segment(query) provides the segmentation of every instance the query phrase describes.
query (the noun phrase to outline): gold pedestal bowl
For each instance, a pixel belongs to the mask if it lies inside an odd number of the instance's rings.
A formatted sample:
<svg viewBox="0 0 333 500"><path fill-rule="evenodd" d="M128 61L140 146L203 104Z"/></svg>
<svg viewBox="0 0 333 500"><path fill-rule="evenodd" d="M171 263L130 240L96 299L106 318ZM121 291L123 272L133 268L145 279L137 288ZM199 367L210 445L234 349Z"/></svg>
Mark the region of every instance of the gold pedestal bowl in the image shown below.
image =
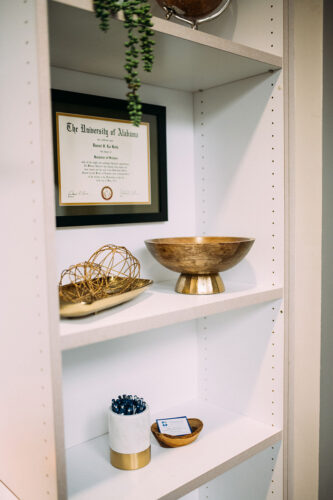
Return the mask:
<svg viewBox="0 0 333 500"><path fill-rule="evenodd" d="M232 237L179 237L177 238L166 238L146 240L145 242L146 246L150 252L160 264L173 271L180 272L181 274L177 282L175 289L178 293L199 295L204 294L213 294L225 292L225 288L222 279L218 273L229 269L239 263L246 255L254 243L254 238Z"/></svg>

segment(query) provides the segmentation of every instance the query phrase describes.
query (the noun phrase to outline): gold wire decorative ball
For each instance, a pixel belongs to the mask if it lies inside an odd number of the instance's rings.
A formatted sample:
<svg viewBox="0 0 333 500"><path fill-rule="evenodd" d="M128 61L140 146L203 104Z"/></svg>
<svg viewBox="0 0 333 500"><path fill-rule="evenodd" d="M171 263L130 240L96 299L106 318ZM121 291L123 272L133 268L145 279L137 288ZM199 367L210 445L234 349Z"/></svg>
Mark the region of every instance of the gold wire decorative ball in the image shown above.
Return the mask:
<svg viewBox="0 0 333 500"><path fill-rule="evenodd" d="M102 271L108 278L108 289L109 293L122 293L130 288L135 280L140 277L140 264L137 258L132 255L125 247L117 246L112 244L108 244L95 251L89 259L89 262L96 264L100 267Z"/></svg>
<svg viewBox="0 0 333 500"><path fill-rule="evenodd" d="M60 298L66 302L85 302L90 303L103 297L105 289L107 285L107 277L101 270L100 266L92 262L85 262L71 266L62 272L59 284L59 290Z"/></svg>
<svg viewBox="0 0 333 500"><path fill-rule="evenodd" d="M129 290L140 276L140 262L124 247L109 244L103 246L92 254L88 261L71 266L62 272L59 284L59 295L61 300L65 302L75 303L82 302L91 303L97 300L105 298L113 294L119 294Z"/></svg>

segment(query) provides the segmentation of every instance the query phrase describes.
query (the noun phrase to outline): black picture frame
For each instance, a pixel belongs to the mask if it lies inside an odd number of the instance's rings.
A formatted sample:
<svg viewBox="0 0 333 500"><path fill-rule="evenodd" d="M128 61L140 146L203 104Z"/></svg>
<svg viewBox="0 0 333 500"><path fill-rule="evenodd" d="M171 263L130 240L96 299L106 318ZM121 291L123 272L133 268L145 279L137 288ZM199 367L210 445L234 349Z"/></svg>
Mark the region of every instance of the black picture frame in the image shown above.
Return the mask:
<svg viewBox="0 0 333 500"><path fill-rule="evenodd" d="M56 121L56 113L59 112L114 119L128 120L127 102L124 100L60 90L51 89L52 105L53 144L54 148L54 168L56 208L56 227L103 225L131 223L168 221L167 170L166 139L166 107L142 103L142 121L150 123L149 143L150 153L150 163L151 205L108 205L60 206L59 201L58 155L58 143Z"/></svg>

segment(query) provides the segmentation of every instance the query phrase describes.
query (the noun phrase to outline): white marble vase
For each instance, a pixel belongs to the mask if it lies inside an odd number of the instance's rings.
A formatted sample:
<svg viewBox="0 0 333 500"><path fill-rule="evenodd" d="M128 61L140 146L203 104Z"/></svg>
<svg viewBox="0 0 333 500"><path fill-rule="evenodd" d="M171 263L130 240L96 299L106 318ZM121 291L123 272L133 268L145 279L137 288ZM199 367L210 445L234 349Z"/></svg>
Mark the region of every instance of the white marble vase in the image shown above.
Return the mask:
<svg viewBox="0 0 333 500"><path fill-rule="evenodd" d="M149 408L148 407L141 413L130 415L118 415L109 408L108 415L109 438L110 452L110 460L112 465L120 469L133 470L143 467L149 463L151 455L150 450L150 415Z"/></svg>

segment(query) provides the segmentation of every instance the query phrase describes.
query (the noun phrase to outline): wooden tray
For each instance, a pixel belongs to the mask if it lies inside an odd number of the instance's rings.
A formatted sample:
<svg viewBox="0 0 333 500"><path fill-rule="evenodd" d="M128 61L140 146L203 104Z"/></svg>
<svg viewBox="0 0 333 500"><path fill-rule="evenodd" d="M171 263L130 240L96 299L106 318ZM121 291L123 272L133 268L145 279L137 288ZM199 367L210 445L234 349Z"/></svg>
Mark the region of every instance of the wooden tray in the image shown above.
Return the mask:
<svg viewBox="0 0 333 500"><path fill-rule="evenodd" d="M123 293L115 293L105 298L89 303L83 302L75 303L71 303L60 300L60 317L66 318L83 317L118 305L133 299L134 298L145 291L154 281L147 279L137 279L130 290Z"/></svg>
<svg viewBox="0 0 333 500"><path fill-rule="evenodd" d="M203 423L201 420L194 418L189 418L188 421L193 433L182 436L173 436L166 434L160 433L156 422L151 425L151 430L161 447L170 448L183 446L191 443L196 440L203 427Z"/></svg>

